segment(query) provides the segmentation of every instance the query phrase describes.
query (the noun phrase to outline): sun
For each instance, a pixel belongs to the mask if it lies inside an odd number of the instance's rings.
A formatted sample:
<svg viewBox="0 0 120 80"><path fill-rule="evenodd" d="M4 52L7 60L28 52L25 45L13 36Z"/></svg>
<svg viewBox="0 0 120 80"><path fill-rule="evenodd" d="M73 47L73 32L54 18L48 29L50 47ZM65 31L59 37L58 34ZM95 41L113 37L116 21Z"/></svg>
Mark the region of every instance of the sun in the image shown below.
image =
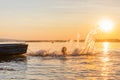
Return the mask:
<svg viewBox="0 0 120 80"><path fill-rule="evenodd" d="M109 32L111 29L112 31L112 29L114 25L113 21L112 21L108 19L103 19L105 20L100 20L99 23L99 27L102 31L107 32Z"/></svg>

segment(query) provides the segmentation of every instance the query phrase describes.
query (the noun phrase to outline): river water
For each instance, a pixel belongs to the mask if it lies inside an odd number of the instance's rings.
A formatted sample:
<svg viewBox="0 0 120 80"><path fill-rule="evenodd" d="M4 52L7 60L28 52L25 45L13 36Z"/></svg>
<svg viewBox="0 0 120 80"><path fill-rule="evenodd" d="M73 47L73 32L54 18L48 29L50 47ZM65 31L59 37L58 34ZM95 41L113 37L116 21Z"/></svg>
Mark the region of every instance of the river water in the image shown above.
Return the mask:
<svg viewBox="0 0 120 80"><path fill-rule="evenodd" d="M62 42L64 43L58 42L53 43L47 42L38 42L34 43L28 43L29 45L28 52L27 50L27 55L15 56L1 56L0 59L0 80L120 80L120 43L111 43L107 42L95 43L95 48L93 53L91 54L79 55L71 56L71 55L63 57L64 56L42 56L38 55L37 56L38 52L43 51L50 53L54 52L56 54L61 54L61 48L64 46L66 46L69 54L73 52L73 50L77 47L82 47L83 45L83 43L68 43Z"/></svg>

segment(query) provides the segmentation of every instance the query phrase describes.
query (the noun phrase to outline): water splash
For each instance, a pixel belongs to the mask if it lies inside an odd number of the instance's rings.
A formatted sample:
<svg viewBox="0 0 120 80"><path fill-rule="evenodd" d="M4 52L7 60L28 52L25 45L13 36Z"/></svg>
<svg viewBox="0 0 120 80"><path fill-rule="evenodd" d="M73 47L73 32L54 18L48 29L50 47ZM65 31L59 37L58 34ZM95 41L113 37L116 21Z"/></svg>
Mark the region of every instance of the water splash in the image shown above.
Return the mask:
<svg viewBox="0 0 120 80"><path fill-rule="evenodd" d="M81 54L84 54L93 53L94 49L95 39L95 34L97 33L96 30L93 30L89 32L85 40L83 50L82 48Z"/></svg>
<svg viewBox="0 0 120 80"><path fill-rule="evenodd" d="M84 46L80 46L80 41L79 43L80 38L80 34L78 32L77 37L77 39L75 43L73 40L69 40L66 44L65 42L65 45L60 48L58 52L58 49L57 51L55 47L52 51L44 49L36 51L37 52L32 53L28 53L28 55L37 56L50 56L54 57L59 56L78 56L84 54L89 54L93 53L94 49L95 39L95 37L94 37L96 33L96 30L93 30L89 32L86 37L84 44ZM74 46L75 45L77 46Z"/></svg>

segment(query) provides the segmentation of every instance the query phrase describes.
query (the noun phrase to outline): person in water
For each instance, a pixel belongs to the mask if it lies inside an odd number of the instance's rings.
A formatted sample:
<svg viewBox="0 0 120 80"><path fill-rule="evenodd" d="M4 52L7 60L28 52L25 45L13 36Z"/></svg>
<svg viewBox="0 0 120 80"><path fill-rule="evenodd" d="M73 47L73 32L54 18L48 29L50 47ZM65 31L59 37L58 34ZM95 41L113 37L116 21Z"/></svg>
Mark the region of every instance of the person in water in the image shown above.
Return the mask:
<svg viewBox="0 0 120 80"><path fill-rule="evenodd" d="M64 56L67 55L67 48L66 47L62 47L61 51Z"/></svg>

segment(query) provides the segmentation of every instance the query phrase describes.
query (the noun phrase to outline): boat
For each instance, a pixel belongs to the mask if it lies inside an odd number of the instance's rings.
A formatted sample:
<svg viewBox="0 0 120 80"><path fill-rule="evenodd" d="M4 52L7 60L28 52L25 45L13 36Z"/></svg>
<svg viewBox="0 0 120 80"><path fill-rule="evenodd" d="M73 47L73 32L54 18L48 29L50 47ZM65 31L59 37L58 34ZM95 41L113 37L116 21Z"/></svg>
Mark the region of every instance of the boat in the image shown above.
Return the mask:
<svg viewBox="0 0 120 80"><path fill-rule="evenodd" d="M0 55L18 55L23 54L27 52L28 44L24 43L4 43L0 44Z"/></svg>

